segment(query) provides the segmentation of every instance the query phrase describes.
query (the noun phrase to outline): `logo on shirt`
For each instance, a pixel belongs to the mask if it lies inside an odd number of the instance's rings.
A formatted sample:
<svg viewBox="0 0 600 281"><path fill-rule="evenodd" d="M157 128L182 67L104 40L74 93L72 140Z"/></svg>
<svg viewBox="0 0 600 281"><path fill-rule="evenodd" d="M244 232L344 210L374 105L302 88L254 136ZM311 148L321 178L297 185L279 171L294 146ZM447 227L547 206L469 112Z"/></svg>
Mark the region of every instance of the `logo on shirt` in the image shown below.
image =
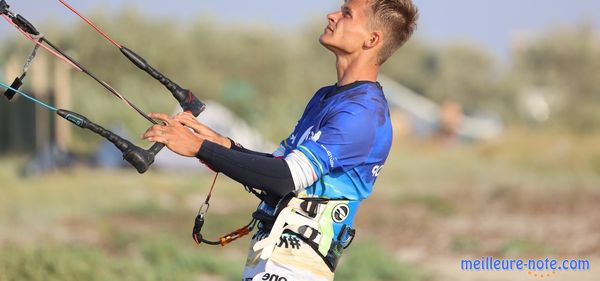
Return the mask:
<svg viewBox="0 0 600 281"><path fill-rule="evenodd" d="M311 137L311 140L317 142L320 138L322 134L322 133L323 132L319 131Z"/></svg>
<svg viewBox="0 0 600 281"><path fill-rule="evenodd" d="M340 223L345 220L348 216L350 212L349 207L347 204L343 203L336 206L335 206L332 212L332 218L334 222L339 223Z"/></svg>
<svg viewBox="0 0 600 281"><path fill-rule="evenodd" d="M384 166L384 165L379 166L379 165L373 167L372 172L373 177L378 177L381 171Z"/></svg>
<svg viewBox="0 0 600 281"><path fill-rule="evenodd" d="M300 145L310 137L311 137L315 134L312 131L312 129L315 127L313 126L312 126L306 130L299 140L297 144Z"/></svg>
<svg viewBox="0 0 600 281"><path fill-rule="evenodd" d="M335 159L332 152L327 149L328 148L323 145L320 146L326 151L329 161L330 167L333 168L334 166L334 159Z"/></svg>
<svg viewBox="0 0 600 281"><path fill-rule="evenodd" d="M312 126L306 130L298 140L297 145L301 145L303 143L307 140L310 139L313 141L317 142L320 138L322 134L321 130L316 133L312 131L314 127L315 126ZM296 134L292 134L289 138L291 144L294 145L296 144L296 138L297 138Z"/></svg>

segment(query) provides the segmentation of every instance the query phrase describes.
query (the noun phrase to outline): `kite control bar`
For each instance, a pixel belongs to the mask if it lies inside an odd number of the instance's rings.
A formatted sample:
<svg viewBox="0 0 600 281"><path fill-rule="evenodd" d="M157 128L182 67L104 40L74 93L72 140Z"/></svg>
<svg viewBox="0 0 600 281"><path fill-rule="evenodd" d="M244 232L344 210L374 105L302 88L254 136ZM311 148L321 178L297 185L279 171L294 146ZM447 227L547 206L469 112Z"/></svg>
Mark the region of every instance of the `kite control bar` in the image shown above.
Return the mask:
<svg viewBox="0 0 600 281"><path fill-rule="evenodd" d="M123 159L132 165L140 173L145 173L154 161L154 156L157 154L153 152L153 149L156 144L148 150L145 150L135 145L112 132L90 121L84 116L74 112L62 109L58 109L56 113L63 118L81 128L89 130L103 137L115 145L123 154Z"/></svg>
<svg viewBox="0 0 600 281"><path fill-rule="evenodd" d="M58 109L43 102L17 89L0 82L0 86L16 93L35 103L48 109L64 119L83 129L87 129L103 137L115 145L123 154L123 158L134 167L140 173L145 173L154 161L154 156L161 150L157 147L163 144L157 143L147 150L141 148L124 139L116 134L94 123L82 115L68 110Z"/></svg>
<svg viewBox="0 0 600 281"><path fill-rule="evenodd" d="M2 84L7 90L4 94L10 101L17 92L23 96L25 95L17 90L22 86L28 69L39 47L42 47L54 55L92 78L134 110L152 123L159 124L120 94L110 85L97 77L83 66L48 40L25 18L9 10L10 6L4 0L0 0L0 15L13 25L36 45L23 68L23 73L9 86ZM52 109L61 117L82 128L88 129L99 135L104 137L113 143L123 154L124 159L136 168L139 173L144 173L154 161L154 157L158 154L165 145L160 143L154 143L147 151L141 148L90 121L82 115L66 110L60 110L46 105L46 107ZM183 109L197 116L205 109L205 104L198 100L190 90L184 89L155 69L143 58L131 50L118 44L99 29L89 20L81 15L64 1L59 1L78 15L120 49L122 53L138 67L146 72L166 87L177 100ZM29 98L37 103L45 105L42 101Z"/></svg>
<svg viewBox="0 0 600 281"><path fill-rule="evenodd" d="M83 15L63 0L59 0L63 5L77 15L97 32L109 41L113 45L119 49L125 57L126 57L139 68L147 73L166 87L180 104L183 110L191 113L197 117L205 108L205 104L200 101L190 90L184 89L161 73L154 68L143 58L128 48L118 43L89 19Z"/></svg>

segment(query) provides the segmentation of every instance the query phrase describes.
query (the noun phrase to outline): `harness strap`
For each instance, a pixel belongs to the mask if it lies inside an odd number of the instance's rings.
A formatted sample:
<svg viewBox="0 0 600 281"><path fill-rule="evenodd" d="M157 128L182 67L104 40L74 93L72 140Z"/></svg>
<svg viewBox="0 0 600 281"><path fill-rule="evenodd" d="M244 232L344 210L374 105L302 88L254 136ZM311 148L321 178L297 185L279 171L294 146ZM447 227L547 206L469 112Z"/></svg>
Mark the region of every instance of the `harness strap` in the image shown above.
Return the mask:
<svg viewBox="0 0 600 281"><path fill-rule="evenodd" d="M340 203L334 202L340 200L331 200L320 198L304 198L304 199L293 197L286 203L280 205L286 206L273 216L269 216L270 221L275 220L271 225L268 236L262 240L255 242L252 249L257 252L261 250L260 259L266 259L270 258L279 242L282 234L287 232L295 234L323 258L325 262L333 273L341 256L344 249L348 247L352 241L355 235L355 230L348 225L344 224L336 237L332 237L333 231L331 223L332 209ZM257 216L253 217L257 219L261 219Z"/></svg>
<svg viewBox="0 0 600 281"><path fill-rule="evenodd" d="M199 209L198 213L195 220L193 229L192 236L195 242L199 245L203 243L211 245L219 245L224 246L240 238L249 234L253 230L256 225L258 221L255 217L246 225L232 232L220 237L217 241L212 241L205 239L201 233L201 231L205 221L205 216L210 206L210 200L219 174L218 171L215 175L209 191L204 202Z"/></svg>
<svg viewBox="0 0 600 281"><path fill-rule="evenodd" d="M261 255L261 259L268 259L272 254L276 245L280 242L280 238L286 228L286 224L291 223L291 224L300 226L305 225L316 229L320 228L318 222L310 218L300 214L294 208L290 206L283 209L279 214L276 221L271 230L271 233L264 239L255 243L253 247L253 251L258 251L262 250ZM291 200L294 201L295 198Z"/></svg>
<svg viewBox="0 0 600 281"><path fill-rule="evenodd" d="M268 259L272 253L275 246L280 242L280 237L286 229L296 232L301 229L303 233L313 229L308 237L315 237L317 245L320 241L321 236L319 230L320 226L319 224L320 216L327 201L321 200L305 200L293 197L292 197L283 209L276 216L275 223L272 225L270 234L264 239L255 243L253 247L254 251L262 250L261 257L263 259Z"/></svg>

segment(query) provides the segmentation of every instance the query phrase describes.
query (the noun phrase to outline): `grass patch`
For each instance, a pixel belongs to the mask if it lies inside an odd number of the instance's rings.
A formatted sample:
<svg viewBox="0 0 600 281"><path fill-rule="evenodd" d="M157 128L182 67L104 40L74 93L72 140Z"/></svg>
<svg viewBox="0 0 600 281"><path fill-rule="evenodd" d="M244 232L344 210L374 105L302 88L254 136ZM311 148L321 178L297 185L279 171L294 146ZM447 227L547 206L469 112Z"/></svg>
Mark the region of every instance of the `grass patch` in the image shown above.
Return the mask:
<svg viewBox="0 0 600 281"><path fill-rule="evenodd" d="M120 208L116 208L108 212L107 215L111 215L115 216L117 215L122 216L126 216L142 218L147 217L158 217L172 215L172 210L163 206L157 202L153 200L144 200L146 201L135 202L130 205L126 206L125 205Z"/></svg>
<svg viewBox="0 0 600 281"><path fill-rule="evenodd" d="M194 247L186 248L168 239L155 238L141 242L139 251L132 255L114 257L95 248L73 245L47 245L35 248L27 248L15 246L4 247L0 253L0 280L13 280L76 281L83 280L90 281L119 280L128 281L147 280L151 281L174 280L199 280L201 276L219 276L225 280L238 280L242 269L242 259L234 259L221 257L208 252L203 253ZM232 264L239 265L232 268Z"/></svg>
<svg viewBox="0 0 600 281"><path fill-rule="evenodd" d="M154 269L155 280L191 280L192 277L202 275L220 276L229 280L239 280L243 269L243 260L241 256L235 260L218 255L214 255L211 251L207 251L206 245L202 248L197 248L190 242L185 250L170 239L154 238L141 243L140 250L144 263Z"/></svg>
<svg viewBox="0 0 600 281"><path fill-rule="evenodd" d="M71 281L86 280L90 281L117 280L131 281L136 280L150 280L150 272L142 266L126 260L119 260L111 259L95 249L72 246L60 246L56 245L30 249L11 246L3 248L0 255L0 276L2 280L24 280Z"/></svg>
<svg viewBox="0 0 600 281"><path fill-rule="evenodd" d="M431 212L437 215L444 216L450 215L455 212L455 208L453 204L448 200L436 195L405 195L399 197L396 203L400 205L411 204L416 204L424 207Z"/></svg>
<svg viewBox="0 0 600 281"><path fill-rule="evenodd" d="M459 236L453 238L451 243L451 247L452 251L459 253L465 254L468 253L478 252L481 247L481 242L477 239L473 237L465 236Z"/></svg>
<svg viewBox="0 0 600 281"><path fill-rule="evenodd" d="M175 174L152 170L142 176L132 171L100 171L81 168L50 173L39 177L26 179L19 177L19 167L25 163L24 158L0 158L0 280L239 280L249 240L244 239L224 249L203 247L198 250L191 241L190 234L195 213L208 191L212 178L211 174L188 172ZM395 227L422 227L423 231L438 230L427 226L429 222L460 217L467 213L479 212L492 203L491 211L505 210L531 202L552 200L561 194L576 207L579 197L569 195L588 187L593 190L600 185L600 148L597 137L582 139L545 133L539 135L509 134L496 143L449 147L397 141L373 192L385 201L385 208L406 204L419 207L399 209L407 212L427 210L426 216L418 216L423 222L395 223L399 214L384 209L384 216L369 218L369 236L381 232L386 241L377 241L381 245L403 245L415 240L411 232L399 233ZM424 280L428 278L420 270L398 262L393 256L393 249L375 247L368 243L357 243L347 251L342 259L336 280ZM207 238L217 237L247 223L257 201L243 191L239 184L220 176L205 229ZM502 256L543 255L552 250L543 244L514 237L503 237L505 242L488 251ZM485 250L489 237L477 237L461 231L466 235L453 238L443 254L467 254ZM547 194L558 191L557 195L538 198L537 194ZM554 245L560 254L561 245ZM405 218L414 219L409 213Z"/></svg>
<svg viewBox="0 0 600 281"><path fill-rule="evenodd" d="M509 257L522 256L547 256L552 254L552 249L545 244L527 239L514 239L507 242L501 246L499 252L500 256Z"/></svg>
<svg viewBox="0 0 600 281"><path fill-rule="evenodd" d="M398 261L386 251L372 243L357 243L348 249L342 258L335 277L336 280L370 280L375 281L379 280L386 281L411 281L426 280L425 276L417 268L403 264Z"/></svg>
<svg viewBox="0 0 600 281"><path fill-rule="evenodd" d="M594 171L596 175L600 176L600 154L596 155L590 159L590 166L591 166L593 171Z"/></svg>

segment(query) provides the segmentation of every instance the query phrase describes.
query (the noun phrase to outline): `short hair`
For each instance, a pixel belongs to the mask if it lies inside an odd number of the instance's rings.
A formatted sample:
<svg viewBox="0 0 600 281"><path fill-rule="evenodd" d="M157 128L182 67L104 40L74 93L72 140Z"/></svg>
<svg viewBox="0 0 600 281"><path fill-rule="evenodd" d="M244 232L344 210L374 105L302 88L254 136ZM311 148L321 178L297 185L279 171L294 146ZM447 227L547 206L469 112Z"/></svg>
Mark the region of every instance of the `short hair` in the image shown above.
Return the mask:
<svg viewBox="0 0 600 281"><path fill-rule="evenodd" d="M383 45L378 55L378 63L381 65L398 49L407 42L416 28L419 15L417 7L413 4L412 0L369 0L372 14L371 24L375 27L383 29L384 35L384 40Z"/></svg>

